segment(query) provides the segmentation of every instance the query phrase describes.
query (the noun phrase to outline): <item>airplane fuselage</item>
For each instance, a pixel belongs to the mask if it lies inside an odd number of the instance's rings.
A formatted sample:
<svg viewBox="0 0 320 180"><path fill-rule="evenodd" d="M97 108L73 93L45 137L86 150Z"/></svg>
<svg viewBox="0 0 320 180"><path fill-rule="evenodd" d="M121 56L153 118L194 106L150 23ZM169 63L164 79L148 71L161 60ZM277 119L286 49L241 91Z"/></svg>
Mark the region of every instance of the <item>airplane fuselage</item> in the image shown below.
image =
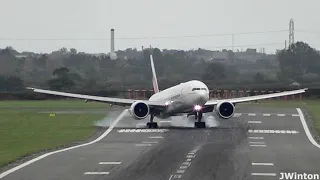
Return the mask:
<svg viewBox="0 0 320 180"><path fill-rule="evenodd" d="M149 101L166 101L167 107L166 109L156 116L163 119L167 118L175 114L191 111L194 107L195 105L199 105L201 106L205 104L209 99L209 90L207 86L202 82L197 80L193 80L191 81L185 82L175 86L169 88L159 92L153 95L149 98Z"/></svg>

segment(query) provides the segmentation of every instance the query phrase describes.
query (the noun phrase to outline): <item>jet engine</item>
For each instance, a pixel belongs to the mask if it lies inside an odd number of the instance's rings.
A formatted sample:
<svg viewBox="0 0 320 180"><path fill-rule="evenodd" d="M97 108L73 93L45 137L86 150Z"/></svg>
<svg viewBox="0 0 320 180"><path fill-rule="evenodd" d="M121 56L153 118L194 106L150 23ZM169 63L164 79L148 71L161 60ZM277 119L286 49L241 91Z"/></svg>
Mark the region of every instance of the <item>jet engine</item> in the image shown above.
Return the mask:
<svg viewBox="0 0 320 180"><path fill-rule="evenodd" d="M138 102L134 102L131 106L129 110L129 111L133 118L135 118L137 120L145 119L149 114L150 110L149 106L146 103L137 101Z"/></svg>
<svg viewBox="0 0 320 180"><path fill-rule="evenodd" d="M219 102L215 108L216 113L217 113L220 118L227 119L231 118L234 114L235 110L235 105L234 107L233 103L228 102L224 101L220 102Z"/></svg>

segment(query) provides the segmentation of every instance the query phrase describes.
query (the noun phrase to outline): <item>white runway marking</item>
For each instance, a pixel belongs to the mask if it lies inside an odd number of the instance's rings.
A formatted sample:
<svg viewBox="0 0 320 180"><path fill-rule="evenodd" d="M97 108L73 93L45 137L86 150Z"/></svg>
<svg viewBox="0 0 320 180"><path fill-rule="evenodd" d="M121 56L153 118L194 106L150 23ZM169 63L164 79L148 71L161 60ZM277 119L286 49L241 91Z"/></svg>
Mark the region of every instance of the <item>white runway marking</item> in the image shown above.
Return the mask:
<svg viewBox="0 0 320 180"><path fill-rule="evenodd" d="M117 130L117 132L122 133L132 132L145 133L154 133L156 132L163 133L168 131L168 129L119 129L121 130Z"/></svg>
<svg viewBox="0 0 320 180"><path fill-rule="evenodd" d="M194 152L189 152L188 154L190 155L194 155L196 153Z"/></svg>
<svg viewBox="0 0 320 180"><path fill-rule="evenodd" d="M272 166L275 164L271 163L252 163L252 165L263 166Z"/></svg>
<svg viewBox="0 0 320 180"><path fill-rule="evenodd" d="M315 146L319 148L320 148L320 146L314 139L310 132L306 122L303 114L300 108L297 108L297 110L299 114L301 122L303 127L310 142Z"/></svg>
<svg viewBox="0 0 320 180"><path fill-rule="evenodd" d="M88 175L107 175L111 172L86 172L83 174Z"/></svg>
<svg viewBox="0 0 320 180"><path fill-rule="evenodd" d="M186 171L184 170L177 170L177 173L184 173Z"/></svg>
<svg viewBox="0 0 320 180"><path fill-rule="evenodd" d="M188 166L192 163L190 162L183 162L182 165L184 165Z"/></svg>
<svg viewBox="0 0 320 180"><path fill-rule="evenodd" d="M241 116L241 113L236 113L235 112L234 117L238 117Z"/></svg>
<svg viewBox="0 0 320 180"><path fill-rule="evenodd" d="M151 136L153 137L149 137L147 138L154 139L162 139L164 137L160 136Z"/></svg>
<svg viewBox="0 0 320 180"><path fill-rule="evenodd" d="M236 113L235 112L234 117L238 117L242 115L255 116L262 116L260 115L268 117L275 116L281 117L290 116L299 116L299 114L285 114L269 113Z"/></svg>
<svg viewBox="0 0 320 180"><path fill-rule="evenodd" d="M175 178L179 179L183 176L181 175L174 175L173 178Z"/></svg>
<svg viewBox="0 0 320 180"><path fill-rule="evenodd" d="M196 156L194 155L188 155L185 157L190 158L194 158Z"/></svg>
<svg viewBox="0 0 320 180"><path fill-rule="evenodd" d="M260 121L248 121L248 123L253 123L258 124L262 122Z"/></svg>
<svg viewBox="0 0 320 180"><path fill-rule="evenodd" d="M260 139L258 140L263 139L265 138L262 137L247 137L250 139Z"/></svg>
<svg viewBox="0 0 320 180"><path fill-rule="evenodd" d="M187 169L188 166L180 166L180 169Z"/></svg>
<svg viewBox="0 0 320 180"><path fill-rule="evenodd" d="M293 117L299 117L299 114L292 114Z"/></svg>
<svg viewBox="0 0 320 180"><path fill-rule="evenodd" d="M98 164L105 165L118 165L122 163L120 162L101 162Z"/></svg>
<svg viewBox="0 0 320 180"><path fill-rule="evenodd" d="M248 142L251 144L266 144L263 142Z"/></svg>
<svg viewBox="0 0 320 180"><path fill-rule="evenodd" d="M171 180L173 176L172 174L169 178L169 180Z"/></svg>
<svg viewBox="0 0 320 180"><path fill-rule="evenodd" d="M251 175L258 176L276 176L276 173L251 173Z"/></svg>
<svg viewBox="0 0 320 180"><path fill-rule="evenodd" d="M255 144L251 144L250 146L255 147L266 147L266 145Z"/></svg>
<svg viewBox="0 0 320 180"><path fill-rule="evenodd" d="M159 142L154 141L150 142L152 141L147 141L149 142L146 141L141 143L146 144L155 144Z"/></svg>
<svg viewBox="0 0 320 180"><path fill-rule="evenodd" d="M247 131L250 133L260 133L275 134L297 134L300 132L293 130L251 130L251 129Z"/></svg>
<svg viewBox="0 0 320 180"><path fill-rule="evenodd" d="M158 121L161 123L172 123L172 121Z"/></svg>
<svg viewBox="0 0 320 180"><path fill-rule="evenodd" d="M90 142L83 144L67 148L51 152L44 154L38 157L28 161L22 164L4 172L0 174L0 179L24 167L42 159L53 154L54 154L70 150L81 147L85 146L90 145L99 141L108 135L112 130L115 126L123 117L128 111L128 109L125 109L116 119L110 126L101 136L94 140Z"/></svg>
<svg viewBox="0 0 320 180"><path fill-rule="evenodd" d="M137 146L152 146L152 144L134 144Z"/></svg>

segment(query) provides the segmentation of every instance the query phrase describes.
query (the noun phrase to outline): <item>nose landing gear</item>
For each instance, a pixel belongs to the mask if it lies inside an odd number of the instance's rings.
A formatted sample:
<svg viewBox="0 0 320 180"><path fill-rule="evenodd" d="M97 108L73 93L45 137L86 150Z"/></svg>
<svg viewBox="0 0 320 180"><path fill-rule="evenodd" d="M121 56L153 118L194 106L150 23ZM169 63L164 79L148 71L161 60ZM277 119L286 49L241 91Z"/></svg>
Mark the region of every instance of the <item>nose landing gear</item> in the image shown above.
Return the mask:
<svg viewBox="0 0 320 180"><path fill-rule="evenodd" d="M206 126L205 122L203 122L201 121L202 117L202 113L203 112L199 111L197 113L196 111L195 117L197 121L195 123L195 127L198 128L205 128Z"/></svg>

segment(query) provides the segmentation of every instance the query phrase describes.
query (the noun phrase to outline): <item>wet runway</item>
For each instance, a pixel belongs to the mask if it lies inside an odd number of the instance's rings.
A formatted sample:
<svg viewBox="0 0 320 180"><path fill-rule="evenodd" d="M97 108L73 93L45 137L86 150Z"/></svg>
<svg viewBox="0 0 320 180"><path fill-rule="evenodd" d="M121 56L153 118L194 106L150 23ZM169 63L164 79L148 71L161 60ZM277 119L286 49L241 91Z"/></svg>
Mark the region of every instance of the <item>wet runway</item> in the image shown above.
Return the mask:
<svg viewBox="0 0 320 180"><path fill-rule="evenodd" d="M310 142L302 122L303 115L293 108L288 109L240 107L232 119L216 121L209 113L205 118L208 128L204 129L194 129L192 118L177 117L172 120L159 120L160 129L146 129L144 125L147 121L136 121L128 116L115 123L115 118L109 118L97 124L114 127L107 130L106 135L97 142L80 147L60 152L47 156L21 168L17 168L0 175L4 179L12 180L21 179L33 180L54 179L106 179L129 180L137 179L146 180L155 179L159 180L188 179L192 180L201 179L279 179L281 172L318 173L320 169L320 149ZM120 109L113 114L121 114Z"/></svg>

